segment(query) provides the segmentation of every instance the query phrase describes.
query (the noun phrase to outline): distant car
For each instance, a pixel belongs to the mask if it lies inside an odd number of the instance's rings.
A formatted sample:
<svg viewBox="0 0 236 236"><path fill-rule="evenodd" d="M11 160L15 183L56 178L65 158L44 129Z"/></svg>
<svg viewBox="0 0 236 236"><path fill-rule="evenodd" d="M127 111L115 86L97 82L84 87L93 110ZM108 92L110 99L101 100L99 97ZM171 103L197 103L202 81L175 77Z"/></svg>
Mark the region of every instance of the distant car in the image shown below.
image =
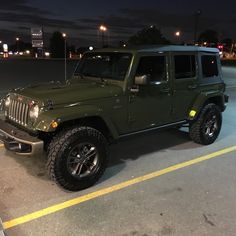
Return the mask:
<svg viewBox="0 0 236 236"><path fill-rule="evenodd" d="M108 157L108 144L123 137L166 127L179 127L183 125L188 125L191 139L198 143L206 145L213 143L220 133L222 122L222 113L225 109L229 98L225 94L225 83L223 82L218 49L189 46L158 46L149 48L131 49L103 49L85 53L76 70L72 79L65 84L53 83L37 85L15 90L6 97L4 106L5 120L0 122L1 138L5 145L6 149L22 155L34 155L46 150L48 155L47 168L50 177L66 190L76 191L86 188L94 184L104 172Z"/></svg>

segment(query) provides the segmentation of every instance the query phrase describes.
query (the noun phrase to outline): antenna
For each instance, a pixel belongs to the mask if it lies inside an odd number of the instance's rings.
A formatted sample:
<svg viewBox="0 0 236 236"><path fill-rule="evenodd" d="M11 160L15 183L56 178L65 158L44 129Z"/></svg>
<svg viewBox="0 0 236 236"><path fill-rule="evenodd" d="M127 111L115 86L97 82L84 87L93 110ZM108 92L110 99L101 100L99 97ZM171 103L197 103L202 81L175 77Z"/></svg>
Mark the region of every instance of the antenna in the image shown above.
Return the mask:
<svg viewBox="0 0 236 236"><path fill-rule="evenodd" d="M64 39L64 68L65 72L64 70L64 77L66 83L67 77L67 46L66 37L67 37L66 33L63 33L62 35Z"/></svg>

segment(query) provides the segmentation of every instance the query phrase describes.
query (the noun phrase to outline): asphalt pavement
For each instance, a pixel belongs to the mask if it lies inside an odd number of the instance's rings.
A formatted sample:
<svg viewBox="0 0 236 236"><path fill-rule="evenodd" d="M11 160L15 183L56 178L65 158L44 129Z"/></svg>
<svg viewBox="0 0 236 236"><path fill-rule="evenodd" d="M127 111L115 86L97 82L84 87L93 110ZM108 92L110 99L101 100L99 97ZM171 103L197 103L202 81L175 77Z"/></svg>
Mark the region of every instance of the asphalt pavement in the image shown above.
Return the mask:
<svg viewBox="0 0 236 236"><path fill-rule="evenodd" d="M101 180L94 186L81 192L71 193L63 191L47 178L44 167L46 156L39 156L28 158L10 154L0 147L0 214L8 236L46 235L117 236L164 236L168 235L185 236L191 235L195 236L204 235L210 236L235 235L236 229L236 189L235 184L236 156L236 128L235 124L236 114L236 68L223 68L226 83L228 87L227 92L230 96L230 102L223 116L223 125L221 133L216 142L209 146L203 146L193 143L189 138L185 129L179 130L169 130L144 134L123 139L118 143L111 146L109 166ZM228 147L234 147L230 152Z"/></svg>

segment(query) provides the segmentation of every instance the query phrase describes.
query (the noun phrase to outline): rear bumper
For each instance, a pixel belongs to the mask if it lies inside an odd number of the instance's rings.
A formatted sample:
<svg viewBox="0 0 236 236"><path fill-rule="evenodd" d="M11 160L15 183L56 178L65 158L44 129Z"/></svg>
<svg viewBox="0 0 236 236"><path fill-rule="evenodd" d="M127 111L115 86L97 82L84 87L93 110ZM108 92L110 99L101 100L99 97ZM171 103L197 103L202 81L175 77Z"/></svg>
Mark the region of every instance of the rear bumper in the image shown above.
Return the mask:
<svg viewBox="0 0 236 236"><path fill-rule="evenodd" d="M32 136L28 133L23 131L12 125L0 119L0 140L3 142L6 149L15 153L22 155L29 155L42 154L44 149L44 142L36 137Z"/></svg>

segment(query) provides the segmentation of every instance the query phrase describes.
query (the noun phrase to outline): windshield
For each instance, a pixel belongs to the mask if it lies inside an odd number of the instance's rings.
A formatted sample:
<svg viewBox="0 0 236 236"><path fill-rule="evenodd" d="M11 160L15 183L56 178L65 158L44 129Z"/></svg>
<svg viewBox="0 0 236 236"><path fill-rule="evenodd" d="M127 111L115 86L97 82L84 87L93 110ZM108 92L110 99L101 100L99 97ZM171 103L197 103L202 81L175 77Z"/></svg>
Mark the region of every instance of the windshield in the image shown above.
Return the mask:
<svg viewBox="0 0 236 236"><path fill-rule="evenodd" d="M132 55L127 53L88 53L84 55L75 72L75 75L79 74L82 77L86 76L91 77L96 77L104 79L110 79L114 80L123 81L125 77L130 64Z"/></svg>

